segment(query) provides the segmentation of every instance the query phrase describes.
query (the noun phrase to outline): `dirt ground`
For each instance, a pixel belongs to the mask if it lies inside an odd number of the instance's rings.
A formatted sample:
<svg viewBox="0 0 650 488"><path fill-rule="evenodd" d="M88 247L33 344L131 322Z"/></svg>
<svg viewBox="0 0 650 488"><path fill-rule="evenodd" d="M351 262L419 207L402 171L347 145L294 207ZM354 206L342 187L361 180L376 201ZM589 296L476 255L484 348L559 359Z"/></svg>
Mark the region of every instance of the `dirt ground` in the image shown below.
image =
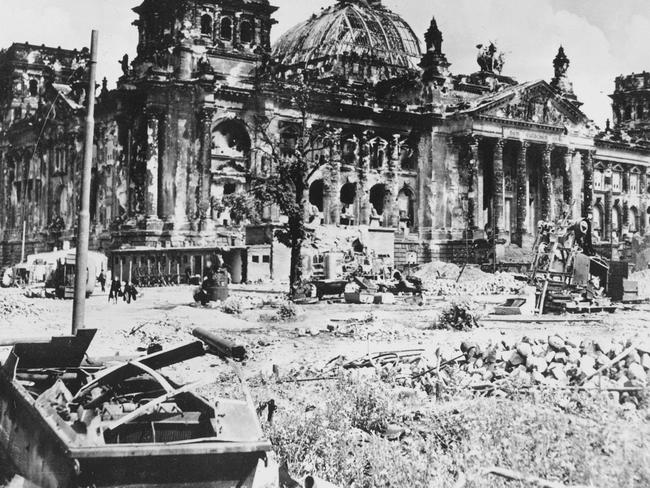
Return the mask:
<svg viewBox="0 0 650 488"><path fill-rule="evenodd" d="M129 304L119 300L117 304L109 303L106 294L95 294L86 301L86 327L99 330L88 353L92 357L138 354L138 348L147 347L152 341L168 345L192 340L191 332L196 326L210 329L252 349L245 371L253 375L261 370L269 371L274 363L280 367L307 360L318 366L339 355L352 357L385 350L423 348L428 355L440 347L445 355L450 355L457 351L462 341L470 339L479 344L502 341L513 342L525 337L544 338L556 333L578 343L583 339L632 339L641 344L650 344L650 305L637 306L632 309L580 317L568 316L569 322L535 323L482 321L482 327L468 332L428 330L447 300L441 298L420 306L417 300L404 299L393 305L358 305L324 301L314 305L301 305L299 316L294 320L283 322L270 322L265 318L274 311L272 307L257 307L237 315L226 314L215 308L197 306L192 299L193 287L147 288L139 299ZM23 311L0 315L0 339L68 334L71 327L72 305L71 300L27 299L17 289L0 289L0 295L7 300L20 300ZM368 331L361 330L349 337L328 332L328 326L352 319L372 320L374 326ZM230 295L268 301L279 300L282 294L241 289ZM499 297L477 297L485 314L490 313L492 304L500 302ZM0 357L8 348L0 348Z"/></svg>
<svg viewBox="0 0 650 488"><path fill-rule="evenodd" d="M480 344L500 342L514 343L524 337L543 339L556 333L578 344L584 339L629 340L650 347L650 305L643 305L609 314L605 313L548 323L482 321L482 327L465 332L430 329L432 323L449 300L436 298L423 305L418 299L400 298L395 305L353 305L333 301L301 306L297 319L288 321L273 321L268 318L277 313L273 303L281 299L281 293L255 288L240 288L230 294L253 304L235 315L227 314L216 308L198 306L192 302L192 287L146 289L137 301L128 304L120 300L117 304L109 303L106 294L96 294L86 301L86 328L97 328L97 335L88 352L91 358L139 354L153 342L167 346L193 340L191 330L201 326L247 347L250 357L243 366L244 374L255 383L261 378L293 371L293 377L317 376L320 369L334 357L343 356L352 359L372 352L417 349L423 349L425 356L433 357L439 347L444 357L455 357L462 341L468 340ZM0 306L0 342L11 338L61 335L71 332L72 301L24 297L18 289L0 289L0 303L17 303L14 308L3 313ZM221 370L215 368L219 359L209 357L196 360L182 370L185 381L209 374L217 376ZM489 314L492 306L500 301L500 297L481 297L475 299L485 315ZM353 332L341 332L341 327L351 323ZM0 362L8 351L9 347L0 347Z"/></svg>

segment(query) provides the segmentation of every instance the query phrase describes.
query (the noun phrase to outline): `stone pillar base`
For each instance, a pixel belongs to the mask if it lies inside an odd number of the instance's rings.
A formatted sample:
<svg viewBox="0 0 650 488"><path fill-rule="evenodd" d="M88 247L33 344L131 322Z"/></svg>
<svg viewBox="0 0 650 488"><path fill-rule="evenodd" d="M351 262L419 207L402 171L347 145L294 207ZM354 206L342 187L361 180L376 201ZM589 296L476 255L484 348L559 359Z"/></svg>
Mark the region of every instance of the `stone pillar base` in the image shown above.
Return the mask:
<svg viewBox="0 0 650 488"><path fill-rule="evenodd" d="M157 217L151 216L147 216L145 219L145 229L148 230L162 231L164 225L162 221Z"/></svg>
<svg viewBox="0 0 650 488"><path fill-rule="evenodd" d="M209 218L205 219L201 219L199 222L199 231L202 233L214 233L214 232L216 228L216 223L213 219Z"/></svg>

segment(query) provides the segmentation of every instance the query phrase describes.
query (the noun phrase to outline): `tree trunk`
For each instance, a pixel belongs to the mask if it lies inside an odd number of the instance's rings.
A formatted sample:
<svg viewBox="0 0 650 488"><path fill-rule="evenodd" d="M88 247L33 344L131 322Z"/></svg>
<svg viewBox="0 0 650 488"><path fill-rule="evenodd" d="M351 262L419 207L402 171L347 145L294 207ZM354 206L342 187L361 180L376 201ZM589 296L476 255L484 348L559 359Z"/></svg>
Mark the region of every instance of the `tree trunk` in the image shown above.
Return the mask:
<svg viewBox="0 0 650 488"><path fill-rule="evenodd" d="M302 255L301 250L302 244L301 240L294 237L292 240L292 246L290 258L290 296L293 297L296 295L298 283L302 280Z"/></svg>
<svg viewBox="0 0 650 488"><path fill-rule="evenodd" d="M305 185L303 179L305 174L298 174L295 183L296 190L295 199L298 210L289 220L289 227L292 245L290 263L290 296L294 297L297 291L297 286L302 279L302 248L305 219L304 212L305 201L304 194Z"/></svg>

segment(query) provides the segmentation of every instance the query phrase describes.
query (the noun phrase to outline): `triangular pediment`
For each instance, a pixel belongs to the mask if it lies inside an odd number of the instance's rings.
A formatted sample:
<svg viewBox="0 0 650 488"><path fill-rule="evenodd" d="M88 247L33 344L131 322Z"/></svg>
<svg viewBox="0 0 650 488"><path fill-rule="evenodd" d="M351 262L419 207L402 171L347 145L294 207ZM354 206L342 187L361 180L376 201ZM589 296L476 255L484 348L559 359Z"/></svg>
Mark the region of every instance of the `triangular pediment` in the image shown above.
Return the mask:
<svg viewBox="0 0 650 488"><path fill-rule="evenodd" d="M560 95L547 83L543 81L515 85L497 93L480 97L472 102L472 107L468 112L476 115L528 123L561 127L587 123L588 119L581 110Z"/></svg>

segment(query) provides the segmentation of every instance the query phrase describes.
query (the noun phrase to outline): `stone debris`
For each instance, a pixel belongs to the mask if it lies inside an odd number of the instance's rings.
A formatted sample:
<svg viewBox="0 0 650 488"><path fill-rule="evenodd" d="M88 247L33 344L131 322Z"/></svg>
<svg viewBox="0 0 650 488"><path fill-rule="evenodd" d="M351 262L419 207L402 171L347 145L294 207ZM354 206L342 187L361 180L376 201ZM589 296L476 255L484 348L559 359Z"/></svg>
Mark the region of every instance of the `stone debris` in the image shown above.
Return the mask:
<svg viewBox="0 0 650 488"><path fill-rule="evenodd" d="M35 304L33 300L18 292L18 290L13 290L10 292L4 291L0 296L0 317L4 318L8 318L12 316L32 316L37 315L42 312L42 308Z"/></svg>
<svg viewBox="0 0 650 488"><path fill-rule="evenodd" d="M638 284L638 299L650 299L650 269L645 270L636 272L631 274L629 278L632 281L636 281Z"/></svg>
<svg viewBox="0 0 650 488"><path fill-rule="evenodd" d="M462 342L461 353L455 358L446 361L440 356L432 361L420 356L407 355L405 361L362 361L338 363L341 367L372 367L382 379L404 387L422 390L428 394L438 394L442 391L469 389L487 395L506 395L531 389L601 390L606 392L622 404L630 403L636 407L647 395L650 378L650 347L637 347L628 342L587 341L577 344L555 334L544 340L534 340L525 338L515 343L500 342L482 347L472 342Z"/></svg>
<svg viewBox="0 0 650 488"><path fill-rule="evenodd" d="M523 289L526 282L517 280L513 274L507 273L498 273L494 274L486 273L474 266L468 266L461 272L462 268L450 263L435 262L424 265L414 274L421 280L425 296L451 296L456 295L473 296L507 294L519 294Z"/></svg>

